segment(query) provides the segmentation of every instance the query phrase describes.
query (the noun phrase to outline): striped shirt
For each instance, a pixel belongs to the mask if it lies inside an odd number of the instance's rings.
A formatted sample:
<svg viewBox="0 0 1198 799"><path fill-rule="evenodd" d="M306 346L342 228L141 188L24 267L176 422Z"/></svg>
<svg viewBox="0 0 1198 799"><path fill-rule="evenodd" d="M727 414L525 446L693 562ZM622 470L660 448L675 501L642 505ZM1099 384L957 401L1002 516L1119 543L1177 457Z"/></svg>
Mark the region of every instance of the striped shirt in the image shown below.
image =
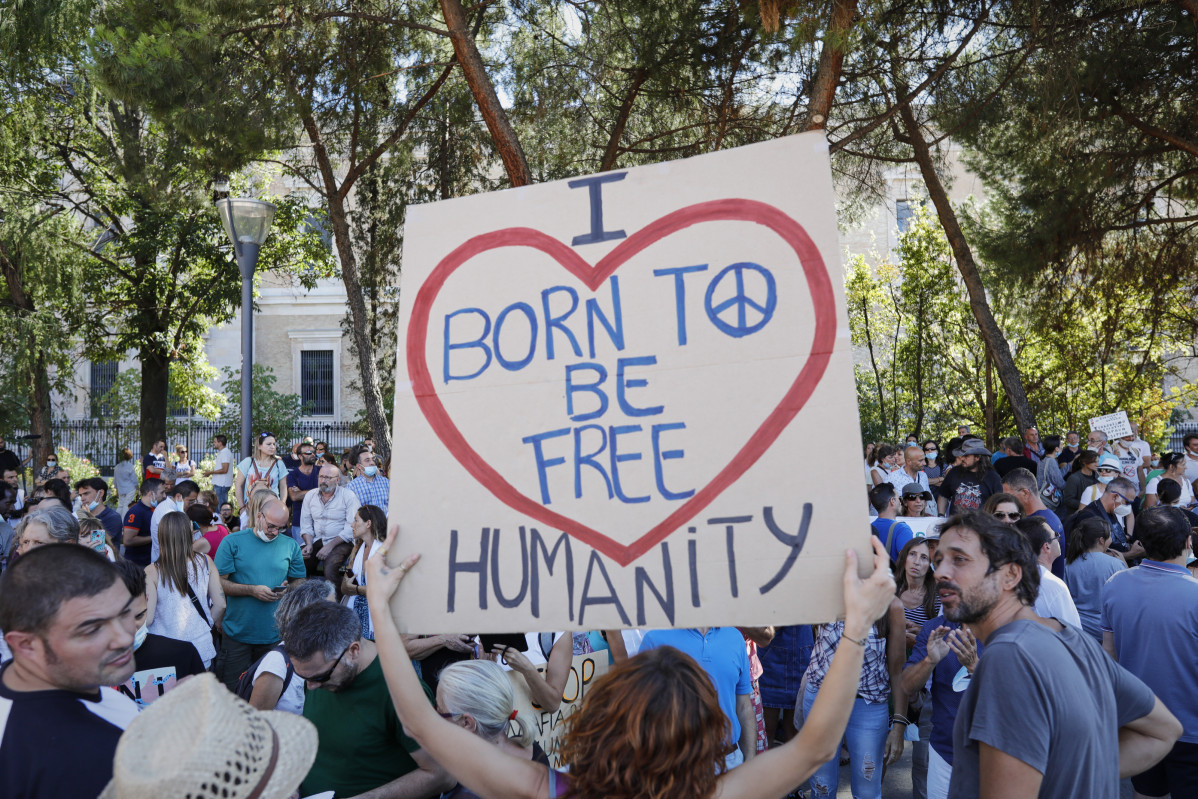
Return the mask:
<svg viewBox="0 0 1198 799"><path fill-rule="evenodd" d="M907 622L913 623L921 628L930 619L924 608L922 603L914 608L908 608L904 606L904 615ZM941 608L939 600L937 599L934 606L935 610L931 617L934 618L940 614Z"/></svg>
<svg viewBox="0 0 1198 799"><path fill-rule="evenodd" d="M354 492L358 497L362 505L370 504L377 506L383 510L384 514L388 513L389 495L390 491L389 484L389 479L381 475L377 475L372 479L364 476L360 476L350 481L346 487Z"/></svg>

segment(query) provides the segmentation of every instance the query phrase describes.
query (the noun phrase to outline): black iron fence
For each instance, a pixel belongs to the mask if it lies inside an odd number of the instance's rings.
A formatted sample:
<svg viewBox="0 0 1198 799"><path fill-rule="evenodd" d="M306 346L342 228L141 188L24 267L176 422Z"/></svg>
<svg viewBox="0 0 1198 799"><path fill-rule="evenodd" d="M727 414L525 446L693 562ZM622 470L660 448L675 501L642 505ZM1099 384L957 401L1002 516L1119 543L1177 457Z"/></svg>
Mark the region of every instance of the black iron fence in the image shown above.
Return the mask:
<svg viewBox="0 0 1198 799"><path fill-rule="evenodd" d="M102 475L111 476L123 448L128 447L139 461L145 453L141 451L140 428L136 422L101 420L60 421L52 425L55 445L69 450L77 456L87 458L99 468ZM168 455L173 454L176 444L186 444L190 458L198 463L215 455L211 438L220 431L222 424L205 420L170 419L167 437ZM339 456L345 450L362 442L361 430L350 422L328 422L302 421L296 424L296 440L305 436L327 443L329 451ZM279 441L279 455L286 454L294 441ZM11 441L27 431L13 431ZM236 453L235 442L231 440L230 444Z"/></svg>
<svg viewBox="0 0 1198 799"><path fill-rule="evenodd" d="M1179 423L1175 428L1170 438L1169 445L1166 451L1171 452L1181 452L1183 449L1183 440L1186 435L1193 434L1198 434L1198 422Z"/></svg>

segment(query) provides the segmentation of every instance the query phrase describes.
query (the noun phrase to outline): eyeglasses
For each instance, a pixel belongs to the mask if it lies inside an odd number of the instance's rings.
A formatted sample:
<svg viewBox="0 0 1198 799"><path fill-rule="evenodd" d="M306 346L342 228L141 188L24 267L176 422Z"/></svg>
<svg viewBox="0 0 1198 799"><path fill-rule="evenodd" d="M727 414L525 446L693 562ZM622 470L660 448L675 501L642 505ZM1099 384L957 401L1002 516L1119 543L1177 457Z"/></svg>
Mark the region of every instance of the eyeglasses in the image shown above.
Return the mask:
<svg viewBox="0 0 1198 799"><path fill-rule="evenodd" d="M1129 505L1133 503L1135 499L1130 499L1118 492L1114 491L1108 492L1115 498L1122 500L1123 503Z"/></svg>
<svg viewBox="0 0 1198 799"><path fill-rule="evenodd" d="M438 711L438 714L443 718L447 720L451 720L460 715L455 713Z"/></svg>
<svg viewBox="0 0 1198 799"><path fill-rule="evenodd" d="M993 516L1001 520L1016 521L1022 518L1022 514L1019 512L1014 512L1008 513L1000 511L994 511Z"/></svg>
<svg viewBox="0 0 1198 799"><path fill-rule="evenodd" d="M302 456L313 456L315 453L312 451L301 451L300 454Z"/></svg>
<svg viewBox="0 0 1198 799"><path fill-rule="evenodd" d="M342 659L347 652L349 647L346 647L336 659L328 670L321 674L309 677L305 677L295 672L295 676L307 682L321 684L328 682Z"/></svg>
<svg viewBox="0 0 1198 799"><path fill-rule="evenodd" d="M275 525L265 521L265 528L264 532L269 532L273 531L277 534L282 534L288 529L288 525Z"/></svg>

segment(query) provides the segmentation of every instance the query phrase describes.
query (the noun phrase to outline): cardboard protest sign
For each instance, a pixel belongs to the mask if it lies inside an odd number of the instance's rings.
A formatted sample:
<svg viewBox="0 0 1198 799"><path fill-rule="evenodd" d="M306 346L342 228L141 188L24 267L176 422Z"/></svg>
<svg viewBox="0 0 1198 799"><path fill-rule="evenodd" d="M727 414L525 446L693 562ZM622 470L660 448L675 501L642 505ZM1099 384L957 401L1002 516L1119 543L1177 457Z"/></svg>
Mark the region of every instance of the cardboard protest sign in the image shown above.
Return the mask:
<svg viewBox="0 0 1198 799"><path fill-rule="evenodd" d="M1103 431L1111 441L1112 440L1133 434L1128 417L1125 411L1121 410L1114 413L1090 418L1090 431Z"/></svg>
<svg viewBox="0 0 1198 799"><path fill-rule="evenodd" d="M390 510L401 531L388 560L420 551L424 560L401 585L393 604L401 629L412 632L493 632L815 622L840 614L844 547L868 553L868 522L860 477L860 438L826 142L817 132L690 159L408 208L405 232Z"/></svg>
<svg viewBox="0 0 1198 799"><path fill-rule="evenodd" d="M607 651L574 655L570 674L563 692L562 704L557 710L549 711L540 707L530 698L526 682L522 676L513 671L508 672L515 695L515 707L519 718L523 718L530 728L536 740L548 756L552 767L558 769L564 767L560 757L560 739L564 729L564 721L580 709L585 696L593 682L607 672L609 656ZM538 671L543 673L545 666L539 666Z"/></svg>

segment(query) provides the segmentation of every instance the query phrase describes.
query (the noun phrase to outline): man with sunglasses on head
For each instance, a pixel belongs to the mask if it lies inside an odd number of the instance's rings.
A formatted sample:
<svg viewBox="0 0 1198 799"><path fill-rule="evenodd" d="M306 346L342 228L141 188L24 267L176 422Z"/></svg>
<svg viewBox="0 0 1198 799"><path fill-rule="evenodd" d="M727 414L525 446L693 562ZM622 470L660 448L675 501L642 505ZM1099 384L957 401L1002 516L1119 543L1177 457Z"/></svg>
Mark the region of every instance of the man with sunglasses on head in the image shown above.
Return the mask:
<svg viewBox="0 0 1198 799"><path fill-rule="evenodd" d="M274 620L275 607L287 588L305 578L305 570L299 546L290 535L289 512L281 501L272 499L261 507L254 528L232 533L223 540L216 554L215 563L227 600L227 609L222 623L223 635L218 661L221 665L217 675L233 691L241 674L279 642L280 636Z"/></svg>
<svg viewBox="0 0 1198 799"><path fill-rule="evenodd" d="M316 758L301 787L304 796L330 792L339 797L361 796L418 799L436 796L452 787L455 781L403 731L388 690L375 643L361 636L361 621L349 607L330 602L318 602L297 612L282 629L295 678L305 680L304 717L316 727L320 738ZM470 730L472 719L460 715L452 720ZM424 685L430 704L434 704L432 692Z"/></svg>

